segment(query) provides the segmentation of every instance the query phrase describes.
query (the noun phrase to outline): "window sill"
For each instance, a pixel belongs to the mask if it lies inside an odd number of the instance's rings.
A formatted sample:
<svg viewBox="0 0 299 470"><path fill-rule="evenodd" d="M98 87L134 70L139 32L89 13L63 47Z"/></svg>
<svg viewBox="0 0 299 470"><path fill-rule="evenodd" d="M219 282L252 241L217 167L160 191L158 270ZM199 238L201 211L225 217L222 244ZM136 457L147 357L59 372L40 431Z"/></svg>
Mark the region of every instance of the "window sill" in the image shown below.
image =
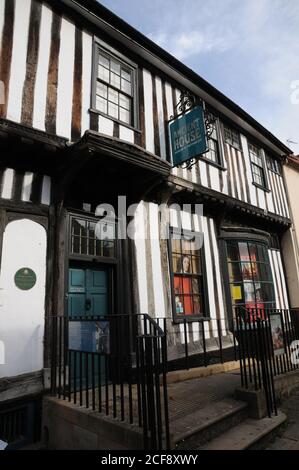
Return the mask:
<svg viewBox="0 0 299 470"><path fill-rule="evenodd" d="M227 170L223 165L219 164L216 163L211 160L210 160L207 158L203 157L199 157L198 161L199 160L204 161L204 162L209 164L213 166L222 171L227 171Z"/></svg>
<svg viewBox="0 0 299 470"><path fill-rule="evenodd" d="M141 133L141 130L136 127L130 125L117 119L105 114L100 111L93 108L89 108L89 113L96 114L110 120L131 130L138 133Z"/></svg>
<svg viewBox="0 0 299 470"><path fill-rule="evenodd" d="M271 190L263 186L258 184L259 183L255 183L253 180L252 183L252 184L258 188L264 191L265 192L270 193L271 191Z"/></svg>

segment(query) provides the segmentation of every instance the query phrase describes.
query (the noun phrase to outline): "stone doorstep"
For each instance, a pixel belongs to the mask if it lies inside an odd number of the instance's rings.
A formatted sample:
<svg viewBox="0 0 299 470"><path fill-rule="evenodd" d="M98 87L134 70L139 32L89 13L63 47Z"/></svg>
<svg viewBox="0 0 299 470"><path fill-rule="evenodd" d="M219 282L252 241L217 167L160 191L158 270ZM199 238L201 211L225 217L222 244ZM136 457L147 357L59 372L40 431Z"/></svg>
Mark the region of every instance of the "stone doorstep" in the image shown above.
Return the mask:
<svg viewBox="0 0 299 470"><path fill-rule="evenodd" d="M194 368L187 370L172 371L167 373L167 383L174 383L193 379L198 378L208 377L208 376L241 369L240 368L239 361L229 361L231 362L226 362L222 364L216 364L210 365L206 367L202 367Z"/></svg>
<svg viewBox="0 0 299 470"><path fill-rule="evenodd" d="M270 418L268 417L258 420L251 419L249 418L199 448L201 450L244 450L252 448L260 441L279 429L281 425L285 422L287 418L285 414L279 411L278 415Z"/></svg>
<svg viewBox="0 0 299 470"><path fill-rule="evenodd" d="M231 427L228 422L231 420L244 413L247 418L247 404L243 402L228 398L226 398L206 406L192 413L171 422L170 426L171 442L176 445L191 438L197 439L197 436L202 435L213 428L227 427L227 426ZM226 420L228 424L224 424ZM221 431L217 431L218 435Z"/></svg>

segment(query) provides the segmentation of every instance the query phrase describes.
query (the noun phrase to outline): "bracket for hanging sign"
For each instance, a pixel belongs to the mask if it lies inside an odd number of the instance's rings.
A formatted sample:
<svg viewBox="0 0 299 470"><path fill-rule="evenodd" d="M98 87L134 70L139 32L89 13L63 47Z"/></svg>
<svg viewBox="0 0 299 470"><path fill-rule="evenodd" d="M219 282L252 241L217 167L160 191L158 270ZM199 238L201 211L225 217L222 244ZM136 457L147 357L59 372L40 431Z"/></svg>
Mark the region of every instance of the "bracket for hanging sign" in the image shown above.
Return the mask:
<svg viewBox="0 0 299 470"><path fill-rule="evenodd" d="M211 137L213 130L213 125L215 121L215 117L210 113L206 111L202 100L197 100L189 91L185 90L180 95L179 101L175 107L174 115L170 117L168 124L170 140L172 150L173 166L190 169L197 161L200 155L208 151L208 146L207 142Z"/></svg>

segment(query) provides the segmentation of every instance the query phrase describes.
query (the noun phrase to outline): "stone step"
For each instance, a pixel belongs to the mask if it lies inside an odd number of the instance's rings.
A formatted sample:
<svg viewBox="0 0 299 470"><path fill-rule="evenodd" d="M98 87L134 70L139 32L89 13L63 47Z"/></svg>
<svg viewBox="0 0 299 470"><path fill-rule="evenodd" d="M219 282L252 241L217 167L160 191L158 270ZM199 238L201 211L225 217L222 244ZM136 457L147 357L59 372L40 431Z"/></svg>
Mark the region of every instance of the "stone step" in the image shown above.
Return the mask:
<svg viewBox="0 0 299 470"><path fill-rule="evenodd" d="M271 439L275 433L277 433L287 418L285 414L279 411L277 416L269 417L257 420L248 418L241 423L217 437L203 445L199 445L196 449L205 450L236 450L257 449L262 448L263 444Z"/></svg>
<svg viewBox="0 0 299 470"><path fill-rule="evenodd" d="M172 448L181 449L192 449L213 439L234 426L238 424L248 417L248 404L231 398L226 398L210 404L194 412L175 420L170 423Z"/></svg>

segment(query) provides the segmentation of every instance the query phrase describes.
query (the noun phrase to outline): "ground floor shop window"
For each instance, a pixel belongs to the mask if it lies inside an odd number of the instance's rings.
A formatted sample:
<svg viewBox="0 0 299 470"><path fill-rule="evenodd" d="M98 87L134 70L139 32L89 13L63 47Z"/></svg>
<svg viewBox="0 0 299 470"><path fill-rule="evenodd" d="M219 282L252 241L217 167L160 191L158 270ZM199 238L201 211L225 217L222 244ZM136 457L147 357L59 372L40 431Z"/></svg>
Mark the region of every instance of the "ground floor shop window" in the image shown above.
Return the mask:
<svg viewBox="0 0 299 470"><path fill-rule="evenodd" d="M275 295L272 276L271 267L269 259L267 245L261 242L239 241L227 241L227 249L229 280L230 290L233 307L244 307L250 309L256 309L275 308Z"/></svg>
<svg viewBox="0 0 299 470"><path fill-rule="evenodd" d="M179 230L171 229L170 245L170 262L172 285L173 305L174 319L179 320L187 317L190 319L197 317L207 316L205 312L206 303L204 297L203 255L203 251L199 237L195 238L194 234L185 232L182 234Z"/></svg>

